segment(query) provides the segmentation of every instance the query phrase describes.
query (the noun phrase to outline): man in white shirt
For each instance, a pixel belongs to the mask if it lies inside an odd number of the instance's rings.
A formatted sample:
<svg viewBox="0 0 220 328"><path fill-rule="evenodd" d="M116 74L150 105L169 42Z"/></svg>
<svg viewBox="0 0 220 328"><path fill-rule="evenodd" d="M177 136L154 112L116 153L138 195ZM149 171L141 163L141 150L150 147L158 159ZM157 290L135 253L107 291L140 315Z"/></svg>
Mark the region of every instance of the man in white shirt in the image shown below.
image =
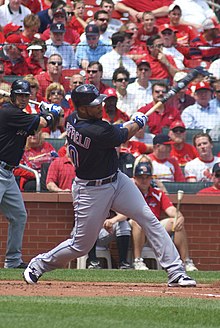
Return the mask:
<svg viewBox="0 0 220 328"><path fill-rule="evenodd" d="M126 53L130 50L131 42L131 35L127 33L123 32L117 32L112 35L112 42L113 50L109 52L102 56L99 60L103 67L103 79L112 79L112 74L114 70L121 66L128 70L130 74L130 78L135 78L136 76L136 71L137 67L135 62L126 55Z"/></svg>
<svg viewBox="0 0 220 328"><path fill-rule="evenodd" d="M149 80L149 79L151 75L151 70L150 65L147 61L143 59L138 59L140 60L136 61L137 67L137 79L132 83L128 84L127 91L128 93L133 94L133 110L136 111L143 106L153 101L152 92L152 84Z"/></svg>
<svg viewBox="0 0 220 328"><path fill-rule="evenodd" d="M45 53L45 57L49 57L53 54L60 54L62 58L62 65L64 69L74 68L78 68L73 48L69 43L64 41L64 39L65 29L64 24L56 23L52 23L50 27L50 39L46 40L47 50Z"/></svg>
<svg viewBox="0 0 220 328"><path fill-rule="evenodd" d="M197 150L200 156L188 162L185 166L184 172L185 174L186 181L188 182L211 181L212 175L212 169L215 163L220 162L220 158L216 156L213 155L213 150L212 152L213 144L212 140L209 134L205 133L199 133L195 135L193 139L193 143Z"/></svg>
<svg viewBox="0 0 220 328"><path fill-rule="evenodd" d="M111 35L116 32L118 32L121 27L124 24L118 19L112 18L112 14L114 10L114 2L111 0L102 0L100 4L101 9L105 10L108 13L109 17L109 21L108 25L107 30Z"/></svg>
<svg viewBox="0 0 220 328"><path fill-rule="evenodd" d="M12 21L15 25L22 26L23 29L23 21L25 16L31 14L31 13L30 9L26 7L21 4L22 1L20 0L9 0L9 3L0 6L0 25L3 27L9 23L12 23Z"/></svg>
<svg viewBox="0 0 220 328"><path fill-rule="evenodd" d="M203 129L204 131L207 129L212 129L220 120L220 108L216 104L216 102L211 101L212 93L211 85L207 82L200 81L195 86L195 91L194 96L196 101L195 104L189 106L184 109L181 115L182 120L188 129Z"/></svg>

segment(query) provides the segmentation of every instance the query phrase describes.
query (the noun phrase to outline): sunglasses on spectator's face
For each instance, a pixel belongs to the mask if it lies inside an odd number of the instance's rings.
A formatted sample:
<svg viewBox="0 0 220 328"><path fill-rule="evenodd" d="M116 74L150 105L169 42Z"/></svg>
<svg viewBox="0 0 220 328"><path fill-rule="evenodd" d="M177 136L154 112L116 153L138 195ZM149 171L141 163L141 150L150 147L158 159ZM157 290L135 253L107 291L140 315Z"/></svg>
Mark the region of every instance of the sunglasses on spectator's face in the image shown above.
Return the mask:
<svg viewBox="0 0 220 328"><path fill-rule="evenodd" d="M74 12L67 12L65 13L69 16L73 16L74 14Z"/></svg>
<svg viewBox="0 0 220 328"><path fill-rule="evenodd" d="M88 68L87 73L90 74L90 73L94 74L98 72L98 70L89 70Z"/></svg>
<svg viewBox="0 0 220 328"><path fill-rule="evenodd" d="M4 72L4 70L0 70L0 74L3 74Z"/></svg>
<svg viewBox="0 0 220 328"><path fill-rule="evenodd" d="M95 36L86 36L86 39L89 40L97 40L98 36L99 35Z"/></svg>
<svg viewBox="0 0 220 328"><path fill-rule="evenodd" d="M72 84L77 85L82 85L84 83L80 81L75 81L73 82L72 83Z"/></svg>
<svg viewBox="0 0 220 328"><path fill-rule="evenodd" d="M104 21L109 22L109 19L105 18L99 18L97 19L103 22L106 22Z"/></svg>
<svg viewBox="0 0 220 328"><path fill-rule="evenodd" d="M158 93L163 93L163 94L167 92L164 90L154 90L155 93L160 94Z"/></svg>
<svg viewBox="0 0 220 328"><path fill-rule="evenodd" d="M170 30L165 30L167 31L163 31L162 34L165 35L172 35L174 33Z"/></svg>
<svg viewBox="0 0 220 328"><path fill-rule="evenodd" d="M55 66L57 64L59 66L63 65L62 64L62 62L50 61L49 64L51 64Z"/></svg>
<svg viewBox="0 0 220 328"><path fill-rule="evenodd" d="M215 90L216 93L220 93L220 90Z"/></svg>
<svg viewBox="0 0 220 328"><path fill-rule="evenodd" d="M179 133L177 132L181 133L184 133L185 131L185 129L181 127L177 127L171 130L175 133Z"/></svg>
<svg viewBox="0 0 220 328"><path fill-rule="evenodd" d="M218 178L220 178L220 171L219 173L215 173L215 177Z"/></svg>
<svg viewBox="0 0 220 328"><path fill-rule="evenodd" d="M62 95L63 97L63 93L60 91L58 91L54 90L49 93L52 95L57 95L55 94L59 95Z"/></svg>
<svg viewBox="0 0 220 328"><path fill-rule="evenodd" d="M37 86L35 85L30 85L30 88L37 88Z"/></svg>
<svg viewBox="0 0 220 328"><path fill-rule="evenodd" d="M130 80L127 78L120 78L116 79L116 82L127 82Z"/></svg>

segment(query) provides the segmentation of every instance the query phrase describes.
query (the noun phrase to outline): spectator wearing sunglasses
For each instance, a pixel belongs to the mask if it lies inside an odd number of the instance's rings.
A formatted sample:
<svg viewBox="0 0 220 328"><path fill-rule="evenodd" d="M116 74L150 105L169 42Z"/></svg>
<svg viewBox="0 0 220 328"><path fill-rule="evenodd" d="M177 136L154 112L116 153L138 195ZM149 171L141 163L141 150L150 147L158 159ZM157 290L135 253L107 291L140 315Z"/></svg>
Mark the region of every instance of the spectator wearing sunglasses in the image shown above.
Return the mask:
<svg viewBox="0 0 220 328"><path fill-rule="evenodd" d="M108 88L109 88L109 85L105 84L100 80L102 80L103 70L103 66L97 61L91 61L88 65L87 69L86 73L87 72L86 84L93 84L98 89L101 94Z"/></svg>
<svg viewBox="0 0 220 328"><path fill-rule="evenodd" d="M42 72L38 74L35 76L39 83L40 88L39 86L38 96L45 97L45 93L47 88L50 84L54 82L58 82L63 85L64 88L66 92L69 90L69 80L65 79L65 78L62 74L62 59L61 55L57 54L52 54L48 59L46 72Z"/></svg>
<svg viewBox="0 0 220 328"><path fill-rule="evenodd" d="M80 41L80 36L72 27L68 26L68 21L69 13L63 8L58 8L53 12L53 16L52 23L57 24L64 24L65 30L64 37L64 41L69 43L70 44L75 47ZM48 40L50 37L50 27L48 27L43 33L41 37L44 40Z"/></svg>
<svg viewBox="0 0 220 328"><path fill-rule="evenodd" d="M161 105L156 111L149 116L148 125L150 133L157 134L162 132L163 127L169 127L171 123L177 120L181 120L180 114L178 110L169 104L169 102L165 102L167 103L161 104ZM167 93L168 89L166 84L161 82L158 82L153 84L152 89L152 93L153 101L145 106L141 107L138 111L139 111L145 114L157 103L162 100L165 94Z"/></svg>
<svg viewBox="0 0 220 328"><path fill-rule="evenodd" d="M50 27L50 38L46 41L47 49L45 56L48 57L52 54L57 53L61 54L62 60L62 64L63 68L67 69L72 68L78 68L77 62L75 58L75 53L73 48L69 43L64 41L64 37L66 29L65 28L64 24L60 23L52 23Z"/></svg>
<svg viewBox="0 0 220 328"><path fill-rule="evenodd" d="M30 83L30 100L32 100L41 103L39 102L43 101L43 98L37 96L39 88L39 84L37 79L31 74L29 74L25 76L24 75L24 79ZM40 112L39 106L37 104L31 103L29 102L27 106L25 107L24 111L30 114L35 114Z"/></svg>
<svg viewBox="0 0 220 328"><path fill-rule="evenodd" d="M211 180L213 183L213 185L209 187L201 189L198 193L200 195L208 195L206 194L213 195L220 194L220 163L215 163L212 170L212 175Z"/></svg>
<svg viewBox="0 0 220 328"><path fill-rule="evenodd" d="M77 87L84 84L85 82L85 76L80 73L76 73L71 76L69 86L69 90L66 94L65 96L65 100L68 102L71 113L72 112L75 110L75 107L72 101L71 96L71 92Z"/></svg>
<svg viewBox="0 0 220 328"><path fill-rule="evenodd" d="M103 41L100 40L100 31L98 26L94 24L88 24L85 29L86 40L79 43L76 48L76 58L78 66L86 70L90 61L98 61L100 58L102 56L113 49L109 46L105 45Z"/></svg>
<svg viewBox="0 0 220 328"><path fill-rule="evenodd" d="M151 69L150 65L147 61L143 59L138 59L140 60L136 61L137 67L137 78L134 82L129 84L127 88L128 93L132 93L134 95L133 102L133 108L134 112L136 111L143 106L153 101L152 94L152 84L149 80L149 79L151 75Z"/></svg>
<svg viewBox="0 0 220 328"><path fill-rule="evenodd" d="M172 144L171 145L171 151L170 155L176 159L181 167L185 167L186 163L192 160L197 157L198 157L198 153L195 147L192 145L185 142L186 138L186 129L184 124L182 121L178 120L171 123L170 127L169 136L174 143Z"/></svg>
<svg viewBox="0 0 220 328"><path fill-rule="evenodd" d="M117 106L122 111L126 113L129 117L135 112L133 104L134 99L134 95L128 92L127 89L129 81L130 74L129 73L124 67L119 67L114 71L112 81L114 88L115 86L117 97L118 97Z"/></svg>
<svg viewBox="0 0 220 328"><path fill-rule="evenodd" d="M107 31L112 34L119 31L119 30L123 24L119 19L112 18L112 12L113 14L115 4L114 3L112 0L102 0L100 4L101 9L107 12L109 16L109 20L108 24Z"/></svg>

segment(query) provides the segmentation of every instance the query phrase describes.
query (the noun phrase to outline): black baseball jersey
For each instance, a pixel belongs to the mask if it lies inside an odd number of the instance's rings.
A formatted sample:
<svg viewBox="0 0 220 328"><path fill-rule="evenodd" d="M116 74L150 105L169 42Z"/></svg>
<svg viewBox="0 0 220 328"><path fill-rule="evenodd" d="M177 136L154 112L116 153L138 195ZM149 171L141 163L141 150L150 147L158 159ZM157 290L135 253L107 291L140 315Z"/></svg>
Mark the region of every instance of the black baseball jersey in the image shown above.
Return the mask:
<svg viewBox="0 0 220 328"><path fill-rule="evenodd" d="M5 103L0 110L0 161L3 161L10 165L14 166L18 165L22 157L24 150L26 142L27 137L32 134L37 130L39 125L40 119L39 115L32 114L28 114L23 111L16 106L10 103Z"/></svg>
<svg viewBox="0 0 220 328"><path fill-rule="evenodd" d="M115 147L119 146L127 140L128 136L128 131L125 127L121 129L117 126L111 125L107 122L100 119L88 120L78 118L77 113L74 113L68 117L66 127L69 152L76 168L76 174L78 178L89 180L101 179L109 176L115 173L118 168L118 156Z"/></svg>

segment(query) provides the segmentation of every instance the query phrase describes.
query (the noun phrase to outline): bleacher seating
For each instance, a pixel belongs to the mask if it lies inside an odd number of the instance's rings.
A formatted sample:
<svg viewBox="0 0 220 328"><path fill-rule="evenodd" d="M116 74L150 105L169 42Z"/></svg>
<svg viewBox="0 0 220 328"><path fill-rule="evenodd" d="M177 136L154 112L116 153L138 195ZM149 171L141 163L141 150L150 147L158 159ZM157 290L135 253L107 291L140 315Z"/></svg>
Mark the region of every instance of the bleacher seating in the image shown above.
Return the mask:
<svg viewBox="0 0 220 328"><path fill-rule="evenodd" d="M65 143L66 139L64 138L61 139L57 138L45 138L45 141L49 142L55 149L57 152Z"/></svg>
<svg viewBox="0 0 220 328"><path fill-rule="evenodd" d="M164 185L166 189L169 194L175 194L180 190L184 191L184 193L189 194L194 194L198 193L201 189L206 188L212 185L212 182L203 181L201 182L163 182Z"/></svg>

